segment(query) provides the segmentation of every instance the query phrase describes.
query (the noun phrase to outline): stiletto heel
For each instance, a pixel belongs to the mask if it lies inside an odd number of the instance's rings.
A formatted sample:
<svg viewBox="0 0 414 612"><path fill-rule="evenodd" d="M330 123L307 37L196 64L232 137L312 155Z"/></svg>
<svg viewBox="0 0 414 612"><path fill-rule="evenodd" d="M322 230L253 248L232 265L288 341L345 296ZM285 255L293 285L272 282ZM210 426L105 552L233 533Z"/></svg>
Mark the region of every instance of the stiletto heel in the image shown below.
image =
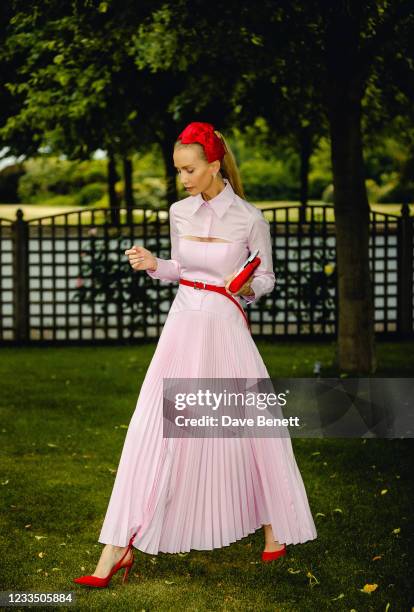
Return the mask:
<svg viewBox="0 0 414 612"><path fill-rule="evenodd" d="M132 563L131 566L127 566L125 569L125 570L122 582L125 583L128 581L129 572L132 566Z"/></svg>
<svg viewBox="0 0 414 612"><path fill-rule="evenodd" d="M122 557L113 567L107 576L103 578L91 575L82 576L78 578L73 579L73 582L85 586L100 588L104 588L108 586L113 575L122 568L125 568L125 570L122 582L127 583L129 573L135 561L133 551L132 552L132 559L128 563L124 563L124 560L132 548L132 544L136 534L134 534L129 541L127 549Z"/></svg>
<svg viewBox="0 0 414 612"><path fill-rule="evenodd" d="M286 543L283 548L278 551L270 552L262 552L262 561L265 562L269 562L281 557L286 556Z"/></svg>

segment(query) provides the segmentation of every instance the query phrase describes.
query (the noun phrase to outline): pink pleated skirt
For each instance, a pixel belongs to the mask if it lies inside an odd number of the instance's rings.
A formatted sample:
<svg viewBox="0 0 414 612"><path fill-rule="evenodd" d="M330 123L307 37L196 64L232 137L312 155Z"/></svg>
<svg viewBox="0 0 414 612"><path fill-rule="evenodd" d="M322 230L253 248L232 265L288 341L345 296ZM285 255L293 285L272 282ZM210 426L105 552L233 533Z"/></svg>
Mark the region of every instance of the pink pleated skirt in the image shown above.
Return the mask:
<svg viewBox="0 0 414 612"><path fill-rule="evenodd" d="M295 459L290 438L163 438L163 378L269 378L267 369L242 317L231 319L204 310L186 310L169 313L147 372L127 432L112 492L99 538L100 543L126 546L131 536L135 534L134 547L149 554L187 552L191 550L209 550L226 546L251 534L265 524L271 524L274 536L280 543L295 544L315 539L317 535L304 484Z"/></svg>

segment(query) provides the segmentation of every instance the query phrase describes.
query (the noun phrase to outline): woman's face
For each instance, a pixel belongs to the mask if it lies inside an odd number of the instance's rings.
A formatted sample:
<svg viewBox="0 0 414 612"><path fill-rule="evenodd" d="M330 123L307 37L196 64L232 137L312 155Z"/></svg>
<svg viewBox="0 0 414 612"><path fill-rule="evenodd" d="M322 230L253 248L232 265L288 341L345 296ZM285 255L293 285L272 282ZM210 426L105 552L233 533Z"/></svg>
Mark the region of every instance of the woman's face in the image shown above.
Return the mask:
<svg viewBox="0 0 414 612"><path fill-rule="evenodd" d="M198 147L188 146L186 147L180 147L175 149L173 154L174 164L178 172L181 181L187 192L191 195L196 195L206 190L211 186L213 175L219 171L220 167L220 163L218 160L210 163L202 159L199 154Z"/></svg>

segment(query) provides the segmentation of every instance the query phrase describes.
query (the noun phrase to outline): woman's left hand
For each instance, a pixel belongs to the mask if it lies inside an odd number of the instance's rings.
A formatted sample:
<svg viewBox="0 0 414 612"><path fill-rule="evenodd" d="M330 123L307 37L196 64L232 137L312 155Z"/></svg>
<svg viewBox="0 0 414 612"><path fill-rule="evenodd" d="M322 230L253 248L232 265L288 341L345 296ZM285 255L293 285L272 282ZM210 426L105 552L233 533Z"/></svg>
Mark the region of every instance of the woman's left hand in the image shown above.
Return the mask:
<svg viewBox="0 0 414 612"><path fill-rule="evenodd" d="M254 292L251 287L252 279L253 281L253 276L250 277L242 286L239 290L238 292L234 293L229 290L229 286L232 280L236 275L236 273L232 274L232 275L225 278L225 287L228 292L232 295L253 296Z"/></svg>

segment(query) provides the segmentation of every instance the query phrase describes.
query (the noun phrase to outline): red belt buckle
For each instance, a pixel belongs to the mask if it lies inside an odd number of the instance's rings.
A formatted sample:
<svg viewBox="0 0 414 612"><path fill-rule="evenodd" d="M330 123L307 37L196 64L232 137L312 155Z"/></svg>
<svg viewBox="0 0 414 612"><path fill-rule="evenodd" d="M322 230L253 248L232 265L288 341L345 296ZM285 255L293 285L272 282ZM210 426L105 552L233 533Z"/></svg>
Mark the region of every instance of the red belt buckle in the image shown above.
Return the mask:
<svg viewBox="0 0 414 612"><path fill-rule="evenodd" d="M194 280L194 286L193 288L198 290L205 289L207 284L206 282L197 280ZM196 283L200 283L204 285L204 287L198 287L197 288Z"/></svg>

